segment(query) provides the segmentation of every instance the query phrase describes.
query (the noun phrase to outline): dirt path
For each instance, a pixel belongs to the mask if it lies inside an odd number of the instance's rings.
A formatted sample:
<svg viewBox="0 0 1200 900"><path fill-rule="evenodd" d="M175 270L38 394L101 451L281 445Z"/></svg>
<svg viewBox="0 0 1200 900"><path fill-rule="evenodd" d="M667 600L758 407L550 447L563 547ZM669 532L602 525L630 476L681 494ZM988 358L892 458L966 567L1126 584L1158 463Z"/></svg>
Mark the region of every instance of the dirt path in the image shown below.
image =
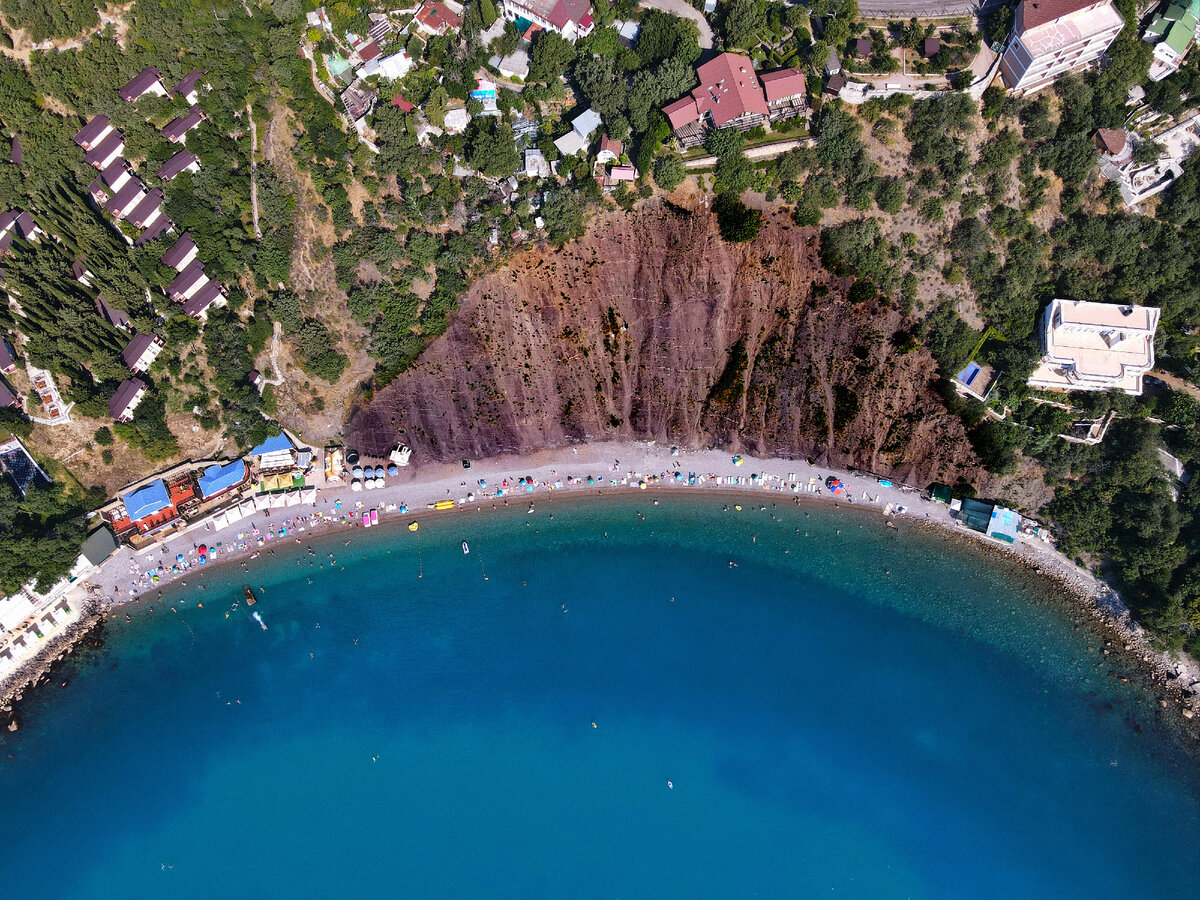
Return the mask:
<svg viewBox="0 0 1200 900"><path fill-rule="evenodd" d="M114 37L121 49L125 49L125 40L129 27L125 17L134 8L134 1L130 1L117 6L107 6L99 12L99 20L98 24L72 37L51 39L35 43L31 42L27 29L13 29L1 15L0 24L12 36L13 48L0 48L1 53L28 65L33 52L74 50L80 48L93 37L110 25L114 26Z"/></svg>
<svg viewBox="0 0 1200 900"><path fill-rule="evenodd" d="M798 139L790 139L752 147L743 151L743 155L749 160L756 160L772 158L802 146L815 145L815 140L811 138L800 138ZM701 169L714 167L718 159L712 155L684 161L685 168L692 169Z"/></svg>
<svg viewBox="0 0 1200 900"><path fill-rule="evenodd" d="M1200 400L1200 387L1197 386L1161 369L1156 369L1151 371L1150 375L1158 379L1174 390L1182 391L1188 394L1195 399Z"/></svg>
<svg viewBox="0 0 1200 900"><path fill-rule="evenodd" d="M249 122L251 139L250 158L252 217L254 234L257 239L261 239L262 235L259 222L259 210L256 174L257 168L257 131L251 105L247 102L246 111Z"/></svg>

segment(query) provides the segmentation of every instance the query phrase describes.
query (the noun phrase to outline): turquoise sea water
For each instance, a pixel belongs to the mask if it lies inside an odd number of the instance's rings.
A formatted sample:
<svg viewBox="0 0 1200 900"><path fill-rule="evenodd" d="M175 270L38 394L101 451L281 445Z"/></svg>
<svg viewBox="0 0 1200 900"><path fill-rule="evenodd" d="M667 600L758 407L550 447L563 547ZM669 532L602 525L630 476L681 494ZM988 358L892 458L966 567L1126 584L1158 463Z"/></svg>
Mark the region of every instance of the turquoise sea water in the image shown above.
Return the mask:
<svg viewBox="0 0 1200 900"><path fill-rule="evenodd" d="M825 508L722 511L719 498L666 496L656 508L642 495L583 504L539 501L536 512L456 513L420 527L346 531L278 554L252 573L266 632L248 617L238 570L215 570L106 631L106 649L69 667L70 687L35 691L21 733L0 738L0 870L8 897L193 897L550 896L655 897L1196 897L1200 865L1200 787L1194 765L1158 720L1153 695L1117 679L1126 674L1021 572L946 539L885 528L880 519Z"/></svg>

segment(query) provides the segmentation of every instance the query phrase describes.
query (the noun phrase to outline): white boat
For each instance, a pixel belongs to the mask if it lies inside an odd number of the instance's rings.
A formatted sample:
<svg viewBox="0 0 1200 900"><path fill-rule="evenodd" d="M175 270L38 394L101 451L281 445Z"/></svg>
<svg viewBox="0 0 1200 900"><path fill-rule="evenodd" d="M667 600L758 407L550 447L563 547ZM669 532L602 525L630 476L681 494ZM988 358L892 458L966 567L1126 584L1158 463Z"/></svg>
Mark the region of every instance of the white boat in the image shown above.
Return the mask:
<svg viewBox="0 0 1200 900"><path fill-rule="evenodd" d="M462 545L462 549L464 554L469 554L469 547L467 542L463 540Z"/></svg>
<svg viewBox="0 0 1200 900"><path fill-rule="evenodd" d="M259 624L264 631L268 629L260 614L257 610L252 614L252 618L259 623Z"/></svg>

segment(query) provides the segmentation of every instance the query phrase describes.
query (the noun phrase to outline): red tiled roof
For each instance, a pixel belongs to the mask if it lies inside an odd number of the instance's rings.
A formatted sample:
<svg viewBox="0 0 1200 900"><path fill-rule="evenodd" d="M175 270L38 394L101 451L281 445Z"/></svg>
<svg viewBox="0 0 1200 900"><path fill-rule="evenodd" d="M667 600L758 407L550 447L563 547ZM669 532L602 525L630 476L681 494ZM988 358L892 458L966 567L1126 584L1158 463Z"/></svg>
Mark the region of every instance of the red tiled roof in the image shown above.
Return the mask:
<svg viewBox="0 0 1200 900"><path fill-rule="evenodd" d="M415 105L405 100L402 93L397 93L392 100L392 104L405 112L411 112L416 108Z"/></svg>
<svg viewBox="0 0 1200 900"><path fill-rule="evenodd" d="M767 102L771 103L784 98L804 94L806 90L805 77L799 69L789 68L763 74L760 77Z"/></svg>
<svg viewBox="0 0 1200 900"><path fill-rule="evenodd" d="M364 64L379 56L381 51L378 45L373 41L369 41L368 43L358 48L357 53Z"/></svg>
<svg viewBox="0 0 1200 900"><path fill-rule="evenodd" d="M414 17L417 22L434 31L444 35L449 29L458 29L462 24L462 17L437 0L426 0Z"/></svg>
<svg viewBox="0 0 1200 900"><path fill-rule="evenodd" d="M1022 26L1024 30L1033 29L1062 17L1098 4L1097 0L1023 0L1020 9Z"/></svg>
<svg viewBox="0 0 1200 900"><path fill-rule="evenodd" d="M664 108L663 112L667 117L673 129L677 129L696 121L699 116L695 100L689 95L678 100Z"/></svg>
<svg viewBox="0 0 1200 900"><path fill-rule="evenodd" d="M557 0L547 19L555 28L562 29L572 22L582 25L584 19L590 17L591 5L589 0Z"/></svg>
<svg viewBox="0 0 1200 900"><path fill-rule="evenodd" d="M748 112L767 115L768 111L760 82L749 57L731 53L723 53L696 69L701 83L692 93L698 116L708 112L711 116L715 127L719 127Z"/></svg>

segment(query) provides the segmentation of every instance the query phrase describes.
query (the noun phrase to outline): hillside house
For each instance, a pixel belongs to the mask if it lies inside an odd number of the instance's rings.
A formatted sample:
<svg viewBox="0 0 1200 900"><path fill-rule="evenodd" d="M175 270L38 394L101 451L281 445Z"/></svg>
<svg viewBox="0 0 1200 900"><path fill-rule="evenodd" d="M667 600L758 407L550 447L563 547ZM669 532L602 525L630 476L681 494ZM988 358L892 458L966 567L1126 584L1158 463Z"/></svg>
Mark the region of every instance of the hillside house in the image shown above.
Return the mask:
<svg viewBox="0 0 1200 900"><path fill-rule="evenodd" d="M133 241L134 247L142 247L165 234L174 230L174 224L172 220L160 211L159 215L148 224L140 235Z"/></svg>
<svg viewBox="0 0 1200 900"><path fill-rule="evenodd" d="M1191 5L1181 2L1170 3L1164 11L1155 15L1143 34L1143 40L1154 45L1153 55L1148 74L1151 81L1160 81L1178 70L1195 40L1200 14L1200 0L1192 0Z"/></svg>
<svg viewBox="0 0 1200 900"><path fill-rule="evenodd" d="M8 375L15 374L17 369L15 352L7 337L0 337L0 373Z"/></svg>
<svg viewBox="0 0 1200 900"><path fill-rule="evenodd" d="M134 374L139 374L148 370L165 346L165 341L156 335L135 333L122 352L122 359Z"/></svg>
<svg viewBox="0 0 1200 900"><path fill-rule="evenodd" d="M164 253L160 260L162 264L181 272L189 266L196 258L198 250L189 232L184 232L170 249Z"/></svg>
<svg viewBox="0 0 1200 900"><path fill-rule="evenodd" d="M200 170L200 162L198 157L189 151L181 150L155 171L156 176L162 180L169 182L185 171L194 173Z"/></svg>
<svg viewBox="0 0 1200 900"><path fill-rule="evenodd" d="M1124 26L1124 21L1109 0L1021 0L1016 12L1013 37L1001 61L1000 71L1005 85L1009 90L1023 94L1031 94L1049 85L1065 73L1085 69L1098 61Z"/></svg>
<svg viewBox="0 0 1200 900"><path fill-rule="evenodd" d="M138 405L142 402L147 390L146 384L138 378L132 378L123 381L108 402L108 409L111 417L117 422L126 423L132 421L134 413Z"/></svg>
<svg viewBox="0 0 1200 900"><path fill-rule="evenodd" d="M171 89L170 94L171 98L182 98L190 105L195 105L198 100L198 87L205 74L205 70L193 69Z"/></svg>
<svg viewBox="0 0 1200 900"><path fill-rule="evenodd" d="M460 29L463 21L462 16L437 0L424 0L414 17L413 23L419 32L431 37L442 36Z"/></svg>
<svg viewBox="0 0 1200 900"><path fill-rule="evenodd" d="M623 143L612 139L605 133L601 138L599 150L596 157L597 163L603 165L618 161L623 152Z"/></svg>
<svg viewBox="0 0 1200 900"><path fill-rule="evenodd" d="M88 268L86 259L78 259L73 262L71 267L72 275L76 281L85 286L90 288L92 279L95 277L93 272Z"/></svg>
<svg viewBox="0 0 1200 900"><path fill-rule="evenodd" d="M941 49L941 43L939 38L926 38L922 41L921 54L924 59L931 59L939 53Z"/></svg>
<svg viewBox="0 0 1200 900"><path fill-rule="evenodd" d="M1129 140L1128 133L1123 129L1116 129L1100 128L1093 136L1093 142L1105 160L1119 166L1123 165L1131 160L1133 155L1133 142Z"/></svg>
<svg viewBox="0 0 1200 900"><path fill-rule="evenodd" d="M10 210L0 215L0 256L8 252L15 237L18 236L36 244L45 233L36 223L29 213L15 210Z"/></svg>
<svg viewBox="0 0 1200 900"><path fill-rule="evenodd" d="M1099 391L1120 390L1135 396L1142 393L1144 375L1154 367L1154 338L1160 315L1159 308L1056 299L1044 311L1039 324L1043 358L1028 380L1030 387L1058 391Z"/></svg>
<svg viewBox="0 0 1200 900"><path fill-rule="evenodd" d="M686 148L700 145L711 128L733 128L744 131L767 123L770 113L762 86L749 57L727 52L717 56L696 69L700 84L688 95L663 108L678 141Z"/></svg>
<svg viewBox="0 0 1200 900"><path fill-rule="evenodd" d="M133 103L147 92L161 97L166 95L166 90L162 83L161 74L155 66L147 66L119 90L120 97L127 102Z"/></svg>
<svg viewBox="0 0 1200 900"><path fill-rule="evenodd" d="M533 25L558 33L568 40L574 42L589 35L595 28L589 0L502 0L502 16L508 21L518 22L518 28L524 22L526 32Z"/></svg>

